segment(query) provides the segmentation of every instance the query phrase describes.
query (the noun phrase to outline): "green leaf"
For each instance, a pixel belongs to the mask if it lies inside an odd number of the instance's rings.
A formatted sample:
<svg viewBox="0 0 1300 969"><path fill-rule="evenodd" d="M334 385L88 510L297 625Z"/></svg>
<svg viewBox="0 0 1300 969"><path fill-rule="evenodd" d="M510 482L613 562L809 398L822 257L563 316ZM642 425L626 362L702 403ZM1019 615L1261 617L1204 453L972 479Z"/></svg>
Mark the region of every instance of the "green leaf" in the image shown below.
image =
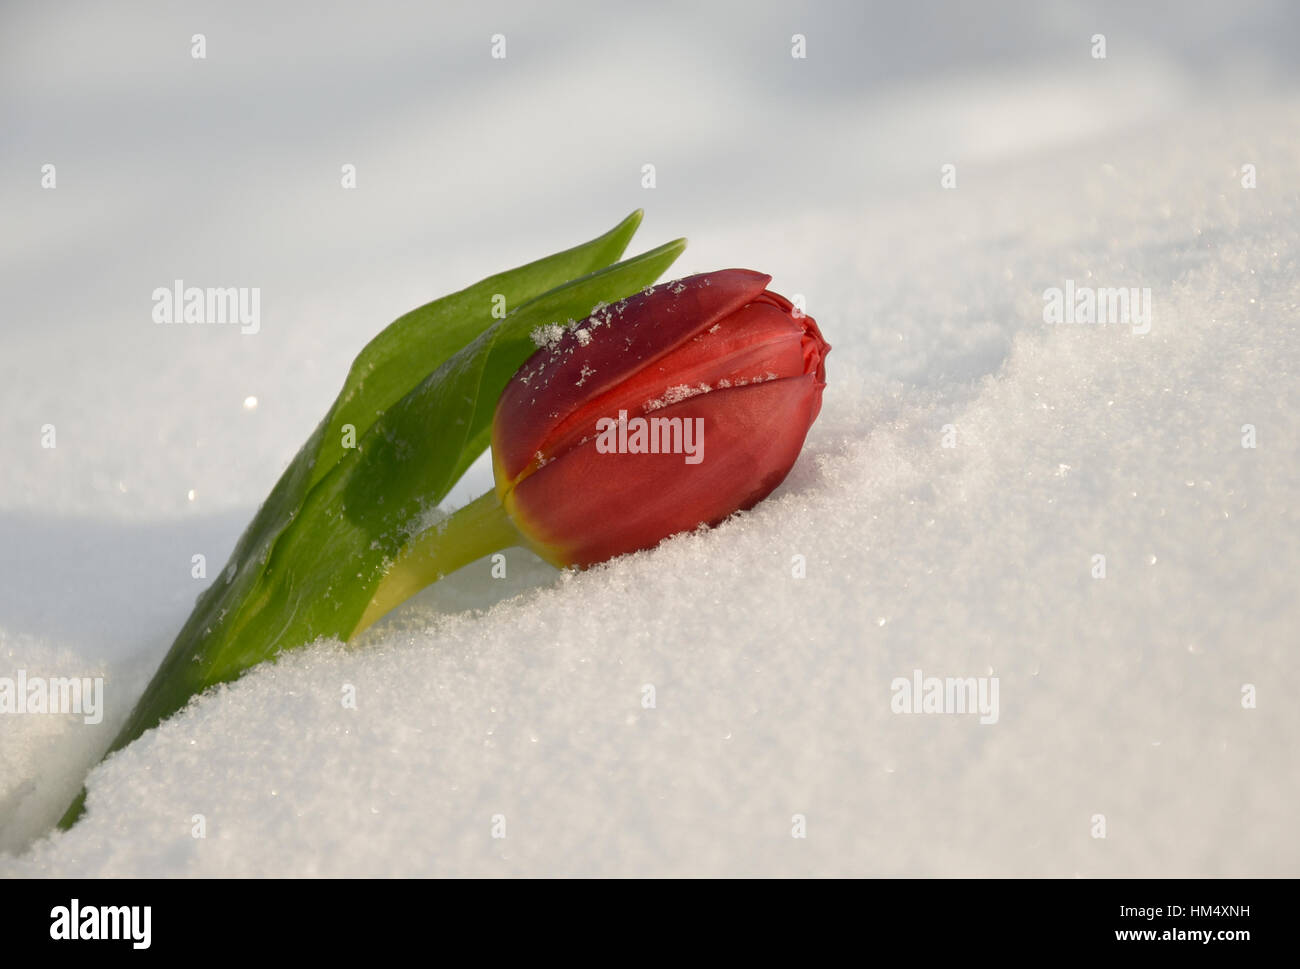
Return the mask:
<svg viewBox="0 0 1300 969"><path fill-rule="evenodd" d="M149 686L108 752L119 749L183 705L190 695L249 666L213 661L201 669L200 655L224 656L237 629L235 619L251 614L268 615L272 602L265 571L272 560L293 562L292 575L311 568L290 554L276 555L276 546L294 525L311 491L331 475L344 457L355 459L362 451L343 448L343 427L351 423L360 445L382 415L493 324L493 295L504 295L507 308L521 306L568 281L582 278L620 258L643 216L638 209L610 231L586 243L499 274L405 314L376 336L358 355L333 406L284 472L238 541L226 567L202 595ZM249 642L240 655L266 657L297 628L289 615L270 642ZM328 574L346 559L328 554L314 565L317 572ZM80 798L62 819L66 827L79 815ZM464 447L486 447L486 437L466 439ZM328 585L324 591L313 582L313 591L331 594Z"/></svg>
<svg viewBox="0 0 1300 969"><path fill-rule="evenodd" d="M175 711L203 689L231 679L281 651L324 637L349 638L391 562L419 531L427 516L487 444L494 407L508 380L536 349L530 335L536 327L586 318L597 304L616 302L652 284L685 248L681 239L621 263L568 282L525 303L450 356L411 391L378 413L364 434L314 486L308 487L300 506L285 510L288 522L272 542L258 542L251 525L224 574L206 591L110 750L117 750ZM63 825L72 824L79 812L80 801L64 816ZM289 494L303 482L296 478L284 491ZM259 556L251 563L239 557L251 551Z"/></svg>
<svg viewBox="0 0 1300 969"><path fill-rule="evenodd" d="M316 484L344 454L342 428L349 423L354 427L356 441L392 405L496 320L492 315L495 298L500 297L506 313L563 283L614 263L621 257L644 215L639 209L606 234L580 246L485 279L468 288L411 311L393 322L363 349L351 367L345 384L325 421L323 435L308 485Z"/></svg>
<svg viewBox="0 0 1300 969"><path fill-rule="evenodd" d="M273 551L258 591L233 620L218 649L206 648L186 665L205 685L225 680L284 649L324 636L349 637L389 564L420 530L427 517L486 444L495 404L509 379L537 348L530 337L535 327L585 318L597 304L615 302L652 284L684 249L681 239L565 285L527 303L450 358L411 393L387 410L309 495L293 525Z"/></svg>
<svg viewBox="0 0 1300 969"><path fill-rule="evenodd" d="M492 324L492 296L499 293L523 303L561 284L618 260L643 218L639 209L610 231L586 243L486 279L466 289L430 303L402 316L378 335L359 354L333 406L283 474L242 535L222 575L203 593L177 641L204 634L213 624L230 614L250 593L282 532L288 527L312 487L327 474L344 454L343 427L351 423L359 442L380 414Z"/></svg>

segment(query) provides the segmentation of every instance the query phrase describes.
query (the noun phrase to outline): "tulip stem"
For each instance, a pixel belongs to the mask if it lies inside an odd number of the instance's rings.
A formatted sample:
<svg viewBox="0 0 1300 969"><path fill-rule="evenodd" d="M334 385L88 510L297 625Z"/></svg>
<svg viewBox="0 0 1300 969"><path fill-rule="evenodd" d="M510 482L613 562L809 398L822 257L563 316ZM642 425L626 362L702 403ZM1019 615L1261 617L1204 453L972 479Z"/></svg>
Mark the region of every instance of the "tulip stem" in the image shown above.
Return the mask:
<svg viewBox="0 0 1300 969"><path fill-rule="evenodd" d="M359 623L349 638L353 638L384 615L422 589L468 564L493 552L521 543L521 537L506 513L493 489L421 533L401 552L376 589Z"/></svg>

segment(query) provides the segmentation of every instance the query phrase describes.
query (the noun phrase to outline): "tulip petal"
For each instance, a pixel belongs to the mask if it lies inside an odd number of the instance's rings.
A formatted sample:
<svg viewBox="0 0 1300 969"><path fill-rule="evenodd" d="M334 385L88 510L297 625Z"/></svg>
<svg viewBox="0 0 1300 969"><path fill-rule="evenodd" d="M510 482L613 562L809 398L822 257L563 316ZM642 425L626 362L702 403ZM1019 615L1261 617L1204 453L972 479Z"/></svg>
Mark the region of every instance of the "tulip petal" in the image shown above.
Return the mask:
<svg viewBox="0 0 1300 969"><path fill-rule="evenodd" d="M516 483L543 464L555 461L592 434L597 421L603 417L614 417L622 410L632 417L644 415L693 395L813 372L806 344L819 344L780 307L760 296L686 341L604 393L591 397L551 429L523 471L513 477Z"/></svg>
<svg viewBox="0 0 1300 969"><path fill-rule="evenodd" d="M664 283L603 309L562 333L553 345L537 350L507 387L498 404L498 410L510 413L510 421L494 421L493 450L498 483L513 481L528 469L554 429L589 401L607 393L693 337L758 297L772 277L751 270L731 269Z"/></svg>
<svg viewBox="0 0 1300 969"><path fill-rule="evenodd" d="M543 466L517 484L503 499L505 507L538 554L554 564L587 566L627 552L653 547L667 535L717 523L736 511L751 508L779 485L797 458L820 401L823 385L811 374L703 393L653 412L653 418L703 419L702 454L698 464L688 463L684 453L637 454L600 452L594 438L569 450L562 458Z"/></svg>

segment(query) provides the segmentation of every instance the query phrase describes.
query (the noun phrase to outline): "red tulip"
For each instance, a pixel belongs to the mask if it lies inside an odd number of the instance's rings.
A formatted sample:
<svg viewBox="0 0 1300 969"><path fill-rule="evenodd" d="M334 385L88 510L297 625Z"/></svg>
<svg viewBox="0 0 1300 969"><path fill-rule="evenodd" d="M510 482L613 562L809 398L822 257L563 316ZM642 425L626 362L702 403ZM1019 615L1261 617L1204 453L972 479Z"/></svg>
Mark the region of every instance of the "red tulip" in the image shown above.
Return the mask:
<svg viewBox="0 0 1300 969"><path fill-rule="evenodd" d="M765 289L771 276L734 268L659 285L599 311L575 327L562 329L517 372L498 402L492 432L496 495L515 526L538 554L555 564L585 566L628 552L652 547L669 535L720 522L734 512L750 508L774 490L789 472L820 409L828 347L812 318L795 312L789 300Z"/></svg>
<svg viewBox="0 0 1300 969"><path fill-rule="evenodd" d="M765 289L770 276L736 268L659 285L600 310L572 327L551 326L545 344L513 376L499 399L492 426L495 488L414 538L385 574L353 635L425 586L492 552L524 543L553 564L586 566L654 545L670 535L718 522L761 501L785 480L820 409L828 347L812 318L796 313L790 301Z"/></svg>

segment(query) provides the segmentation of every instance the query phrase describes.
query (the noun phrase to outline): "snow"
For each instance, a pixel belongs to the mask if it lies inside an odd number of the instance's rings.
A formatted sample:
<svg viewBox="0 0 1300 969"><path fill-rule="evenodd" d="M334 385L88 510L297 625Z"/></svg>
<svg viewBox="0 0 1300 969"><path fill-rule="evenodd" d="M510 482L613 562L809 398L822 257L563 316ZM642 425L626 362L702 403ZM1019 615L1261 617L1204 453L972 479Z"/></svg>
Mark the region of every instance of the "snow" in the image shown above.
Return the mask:
<svg viewBox="0 0 1300 969"><path fill-rule="evenodd" d="M643 407L648 413L712 391L712 387L704 382L693 387L685 384L669 386L661 396L644 402ZM719 382L720 387L730 386L729 382L724 379ZM737 386L744 386L748 381L741 379L736 381ZM756 378L755 382L762 382L762 378Z"/></svg>
<svg viewBox="0 0 1300 969"><path fill-rule="evenodd" d="M555 350L565 333L567 328L556 323L552 323L544 326L534 327L530 335L534 345L540 348Z"/></svg>
<svg viewBox="0 0 1300 969"><path fill-rule="evenodd" d="M1300 113L1293 12L1248 4L1172 17L1120 6L995 11L976 33L956 17L871 19L856 6L757 10L741 24L719 11L640 12L572 34L573 19L515 9L414 26L380 4L303 23L262 23L253 4L205 16L210 59L192 63L185 40L199 28L180 10L57 17L36 5L13 11L0 35L4 116L12 117L0 191L10 230L0 236L0 442L0 675L105 677L105 721L35 714L0 717L0 874L1295 874L1300 867L1295 576L1298 572ZM351 645L316 643L207 696L89 773L88 815L69 833L47 832L138 694L205 582L218 581L238 533L331 400L353 355L378 328L419 302L600 231L637 206L648 209L635 251L686 234L692 243L670 276L740 265L772 273L775 292L802 296L833 347L822 414L786 484L749 514L584 573L559 573L522 550L509 550L503 579L483 560L425 592ZM195 285L262 287L261 330L153 325L149 292L180 277ZM923 676L998 678L999 718L893 713L891 682ZM1151 289L1150 332L1127 325L1043 323L1044 292L1067 285ZM483 459L447 501L456 507L492 485ZM487 37L507 33L509 58L490 60ZM808 34L808 61L789 58L792 32ZM1090 35L1107 33L1108 60L1088 57ZM358 189L339 188L341 164L358 165ZM38 188L45 162L58 164L58 189ZM512 149L483 145L485 117ZM658 188L639 187L643 163L657 164ZM957 188L939 188L944 163L956 164Z"/></svg>

